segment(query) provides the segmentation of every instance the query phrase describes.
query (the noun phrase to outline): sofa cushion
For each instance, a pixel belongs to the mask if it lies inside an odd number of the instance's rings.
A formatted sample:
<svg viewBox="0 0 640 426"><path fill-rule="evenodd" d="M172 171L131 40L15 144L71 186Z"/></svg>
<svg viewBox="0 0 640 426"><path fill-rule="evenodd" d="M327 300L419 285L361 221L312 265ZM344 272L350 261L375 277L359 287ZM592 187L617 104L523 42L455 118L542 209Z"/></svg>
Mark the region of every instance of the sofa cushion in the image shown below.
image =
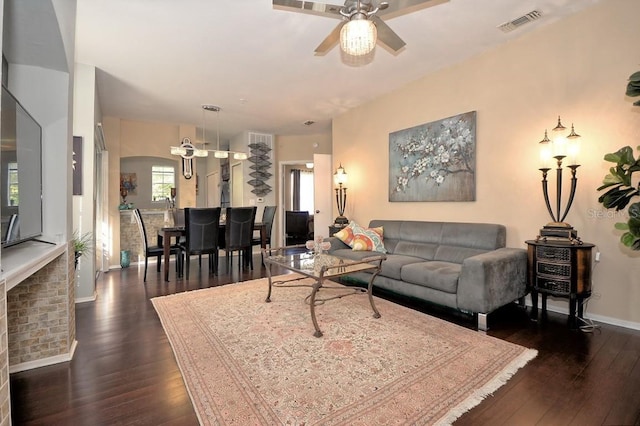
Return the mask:
<svg viewBox="0 0 640 426"><path fill-rule="evenodd" d="M418 257L407 256L401 255L387 254L387 258L383 261L380 275L390 278L401 280L401 273L402 269L408 265L416 263L421 263L425 261Z"/></svg>
<svg viewBox="0 0 640 426"><path fill-rule="evenodd" d="M435 256L438 246L437 244L429 243L425 243L406 241L398 241L395 246L393 253L395 254L415 257L419 257L425 260L433 260Z"/></svg>
<svg viewBox="0 0 640 426"><path fill-rule="evenodd" d="M427 287L432 288L449 293L456 293L457 289L458 281L461 271L462 265L456 263L437 261L424 262L414 263L403 266L401 272L401 279L406 282Z"/></svg>
<svg viewBox="0 0 640 426"><path fill-rule="evenodd" d="M506 227L502 225L481 223L442 223L442 234L440 244L444 245L465 247L487 251L505 247L506 243Z"/></svg>
<svg viewBox="0 0 640 426"><path fill-rule="evenodd" d="M440 245L437 249L434 257L433 258L434 260L457 263L462 264L465 259L476 255L485 253L489 250L474 249L472 248L456 246Z"/></svg>
<svg viewBox="0 0 640 426"><path fill-rule="evenodd" d="M368 257L370 257L377 254L369 251L354 251L350 248L345 248L341 249L333 250L329 253L332 255L348 259L359 261Z"/></svg>

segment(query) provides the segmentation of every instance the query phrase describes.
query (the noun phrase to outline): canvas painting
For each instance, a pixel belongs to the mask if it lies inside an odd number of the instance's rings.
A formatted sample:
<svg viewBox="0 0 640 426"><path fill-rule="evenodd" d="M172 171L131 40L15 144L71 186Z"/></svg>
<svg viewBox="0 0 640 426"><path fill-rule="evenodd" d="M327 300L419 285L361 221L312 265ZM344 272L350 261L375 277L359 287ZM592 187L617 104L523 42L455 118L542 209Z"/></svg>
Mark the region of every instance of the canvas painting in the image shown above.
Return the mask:
<svg viewBox="0 0 640 426"><path fill-rule="evenodd" d="M137 190L136 192L137 184L137 177L136 173L120 173L120 189L126 189L129 195L137 195Z"/></svg>
<svg viewBox="0 0 640 426"><path fill-rule="evenodd" d="M476 110L391 133L389 137L389 202L436 201L475 201L476 114Z"/></svg>

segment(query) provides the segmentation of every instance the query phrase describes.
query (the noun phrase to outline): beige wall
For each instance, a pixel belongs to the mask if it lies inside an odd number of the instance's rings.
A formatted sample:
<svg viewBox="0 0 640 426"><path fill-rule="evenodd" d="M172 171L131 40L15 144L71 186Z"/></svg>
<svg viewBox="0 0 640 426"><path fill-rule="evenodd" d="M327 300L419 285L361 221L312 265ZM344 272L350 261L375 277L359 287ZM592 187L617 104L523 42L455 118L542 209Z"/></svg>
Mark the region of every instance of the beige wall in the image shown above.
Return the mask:
<svg viewBox="0 0 640 426"><path fill-rule="evenodd" d="M194 144L196 140L196 127L192 125L181 125L153 122L134 121L111 117L104 117L103 124L107 148L109 155L109 227L110 263L111 267L118 267L120 263L120 213L117 207L120 203L119 188L120 166L120 158L136 156L150 156L175 159L170 153L170 146L178 146L184 137L189 137ZM179 198L177 202L178 206L196 206L196 177L188 180L182 176L182 169L180 164L179 171L178 190ZM194 175L198 172L194 163Z"/></svg>
<svg viewBox="0 0 640 426"><path fill-rule="evenodd" d="M349 201L346 216L366 224L373 218L385 218L502 223L508 227L508 246L525 248L524 241L536 236L541 226L550 221L541 193L538 166L538 143L546 129L552 129L559 114L567 126L574 122L583 143L576 198L567 219L578 231L581 238L596 245L602 256L594 271L593 289L596 294L588 305L587 316L640 329L640 253L627 250L618 243L619 235L612 227L617 220L597 203L597 189L608 168L602 156L625 145L637 146L640 142L640 109L623 96L628 76L640 68L640 55L638 50L640 2L632 0L606 0L584 12L525 36L488 53L421 79L405 87L336 118L333 124L333 156L336 167L338 159L349 172ZM389 133L472 110L477 111L476 202L434 202L392 203L388 201ZM567 310L566 301L560 299L549 302L557 309Z"/></svg>
<svg viewBox="0 0 640 426"><path fill-rule="evenodd" d="M280 135L276 137L276 143L278 156L277 161L313 161L313 154L331 154L332 150L332 140L330 132L324 134L300 135L284 136Z"/></svg>

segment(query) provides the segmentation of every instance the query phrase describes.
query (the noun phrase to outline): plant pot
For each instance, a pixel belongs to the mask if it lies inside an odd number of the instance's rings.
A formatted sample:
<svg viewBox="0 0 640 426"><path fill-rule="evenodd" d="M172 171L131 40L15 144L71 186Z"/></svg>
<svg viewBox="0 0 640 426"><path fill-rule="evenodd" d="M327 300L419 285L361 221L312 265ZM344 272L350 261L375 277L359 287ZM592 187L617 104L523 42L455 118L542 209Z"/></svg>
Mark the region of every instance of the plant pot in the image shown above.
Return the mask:
<svg viewBox="0 0 640 426"><path fill-rule="evenodd" d="M130 252L126 250L122 250L120 256L120 262L121 268L126 268L130 266Z"/></svg>

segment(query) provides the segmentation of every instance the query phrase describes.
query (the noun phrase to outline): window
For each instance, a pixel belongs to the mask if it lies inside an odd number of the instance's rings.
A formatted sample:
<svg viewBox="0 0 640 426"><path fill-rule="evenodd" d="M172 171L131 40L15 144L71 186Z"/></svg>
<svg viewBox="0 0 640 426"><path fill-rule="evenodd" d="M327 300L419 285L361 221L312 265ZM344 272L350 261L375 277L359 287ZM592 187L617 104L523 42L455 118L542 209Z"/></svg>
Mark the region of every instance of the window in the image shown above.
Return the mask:
<svg viewBox="0 0 640 426"><path fill-rule="evenodd" d="M170 166L152 166L152 201L164 201L171 197L171 188L175 186L175 168Z"/></svg>
<svg viewBox="0 0 640 426"><path fill-rule="evenodd" d="M19 204L18 176L18 162L8 162L8 204L11 206L18 206Z"/></svg>
<svg viewBox="0 0 640 426"><path fill-rule="evenodd" d="M307 211L312 215L314 211L314 177L313 172L293 169L291 172L291 205L293 210Z"/></svg>
<svg viewBox="0 0 640 426"><path fill-rule="evenodd" d="M307 211L312 215L314 211L314 177L313 172L302 171L300 178L300 210Z"/></svg>

